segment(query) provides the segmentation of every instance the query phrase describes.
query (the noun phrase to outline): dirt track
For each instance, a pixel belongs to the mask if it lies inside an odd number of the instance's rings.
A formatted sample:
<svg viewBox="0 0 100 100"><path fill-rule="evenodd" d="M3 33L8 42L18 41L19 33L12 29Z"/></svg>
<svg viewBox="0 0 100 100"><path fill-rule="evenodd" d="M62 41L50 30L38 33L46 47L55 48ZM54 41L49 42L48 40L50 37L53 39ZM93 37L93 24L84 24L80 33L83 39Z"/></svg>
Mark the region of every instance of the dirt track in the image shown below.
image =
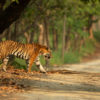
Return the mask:
<svg viewBox="0 0 100 100"><path fill-rule="evenodd" d="M8 72L7 73L3 72L0 72L0 100L100 100L100 73L91 73L83 71L83 72L79 70L77 73L77 71L72 71L74 66L76 65L71 65L70 69L72 69L71 71L67 70L57 71L51 71L46 74L42 74L37 72L34 72L30 74L26 74L24 71L14 70L8 70ZM91 66L87 66L88 70L89 70ZM97 66L94 67L97 68ZM76 69L78 68L77 66ZM67 68L69 68L68 66ZM55 69L57 69L56 67ZM75 68L73 69L75 70ZM86 66L85 67L86 69Z"/></svg>

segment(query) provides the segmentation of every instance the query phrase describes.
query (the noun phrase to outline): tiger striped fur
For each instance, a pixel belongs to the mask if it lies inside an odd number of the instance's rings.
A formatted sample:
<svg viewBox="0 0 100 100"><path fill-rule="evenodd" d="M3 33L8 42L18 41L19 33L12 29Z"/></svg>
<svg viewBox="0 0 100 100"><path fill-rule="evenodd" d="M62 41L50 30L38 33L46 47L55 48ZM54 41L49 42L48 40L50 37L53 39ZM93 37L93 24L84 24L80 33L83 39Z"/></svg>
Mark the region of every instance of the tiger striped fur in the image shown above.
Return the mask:
<svg viewBox="0 0 100 100"><path fill-rule="evenodd" d="M39 66L40 71L42 72L46 72L42 65L41 65L39 57L40 55L44 55L45 58L48 59L51 57L51 52L49 48L48 50L48 47L38 44L34 43L30 44L24 44L17 42L9 40L1 42L0 43L0 59L4 60L3 61L2 67L4 71L6 71L7 65L8 62L11 56L15 56L20 58L25 59L28 67L28 72L32 71L31 70L31 69L33 62L35 63L38 68Z"/></svg>

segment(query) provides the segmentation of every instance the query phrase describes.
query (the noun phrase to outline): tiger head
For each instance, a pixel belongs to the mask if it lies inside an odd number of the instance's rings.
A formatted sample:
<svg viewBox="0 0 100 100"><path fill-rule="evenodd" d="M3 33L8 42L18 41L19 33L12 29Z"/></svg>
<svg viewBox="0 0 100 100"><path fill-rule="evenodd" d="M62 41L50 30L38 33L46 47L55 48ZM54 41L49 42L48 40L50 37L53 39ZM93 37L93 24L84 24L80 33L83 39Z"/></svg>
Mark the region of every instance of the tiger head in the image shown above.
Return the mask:
<svg viewBox="0 0 100 100"><path fill-rule="evenodd" d="M40 54L44 56L46 60L47 59L50 59L51 57L51 51L48 47L44 46L40 49Z"/></svg>

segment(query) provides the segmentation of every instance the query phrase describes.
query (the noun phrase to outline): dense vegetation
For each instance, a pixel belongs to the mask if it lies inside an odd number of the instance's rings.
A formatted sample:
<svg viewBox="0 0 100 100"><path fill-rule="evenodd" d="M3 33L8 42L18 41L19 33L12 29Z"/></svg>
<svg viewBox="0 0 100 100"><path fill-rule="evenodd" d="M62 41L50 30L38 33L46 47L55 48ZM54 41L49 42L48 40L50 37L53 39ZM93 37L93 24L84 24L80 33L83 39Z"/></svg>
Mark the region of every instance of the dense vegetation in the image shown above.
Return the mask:
<svg viewBox="0 0 100 100"><path fill-rule="evenodd" d="M86 56L93 53L95 49L95 43L100 41L100 0L30 0L29 4L26 2L28 5L25 9L20 11L21 15L20 18L18 17L8 24L4 29L0 36L1 41L10 39L25 43L28 43L37 42L41 44L49 46L52 49L53 53L53 57L50 62L51 64L55 64L74 63L79 62L83 56ZM17 6L19 6L21 0L2 0L5 1L4 3L0 2L3 6L0 6L0 22L2 17L2 12L3 12L13 3L17 4ZM15 59L17 60L13 63L18 65L24 66L24 63L20 63L20 59ZM21 8L20 7L15 9L19 12ZM3 22L1 22L5 23L0 25L1 26L5 24L7 23ZM24 2L26 0L22 0L24 4ZM2 30L2 27L0 27L0 30ZM6 17L9 16L9 15L9 13ZM10 17L8 17L7 21L9 18Z"/></svg>

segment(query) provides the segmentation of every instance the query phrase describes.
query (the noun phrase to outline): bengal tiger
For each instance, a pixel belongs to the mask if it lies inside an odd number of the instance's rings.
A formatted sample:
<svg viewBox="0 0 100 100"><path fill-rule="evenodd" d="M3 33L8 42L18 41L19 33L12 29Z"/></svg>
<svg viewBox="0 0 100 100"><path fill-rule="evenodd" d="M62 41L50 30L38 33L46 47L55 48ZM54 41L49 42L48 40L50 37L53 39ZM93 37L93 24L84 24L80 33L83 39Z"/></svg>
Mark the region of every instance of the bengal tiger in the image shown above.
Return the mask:
<svg viewBox="0 0 100 100"><path fill-rule="evenodd" d="M7 64L11 56L15 56L26 60L27 66L28 66L27 71L30 72L31 72L31 68L33 63L34 62L38 68L39 68L41 72L46 72L46 71L43 67L40 62L40 55L43 55L46 59L50 59L51 57L51 50L47 47L36 43L28 44L30 43L25 44L17 42L10 40L5 40L7 41L0 42L0 60L1 58L3 62L2 67L2 68L5 72L7 68Z"/></svg>

